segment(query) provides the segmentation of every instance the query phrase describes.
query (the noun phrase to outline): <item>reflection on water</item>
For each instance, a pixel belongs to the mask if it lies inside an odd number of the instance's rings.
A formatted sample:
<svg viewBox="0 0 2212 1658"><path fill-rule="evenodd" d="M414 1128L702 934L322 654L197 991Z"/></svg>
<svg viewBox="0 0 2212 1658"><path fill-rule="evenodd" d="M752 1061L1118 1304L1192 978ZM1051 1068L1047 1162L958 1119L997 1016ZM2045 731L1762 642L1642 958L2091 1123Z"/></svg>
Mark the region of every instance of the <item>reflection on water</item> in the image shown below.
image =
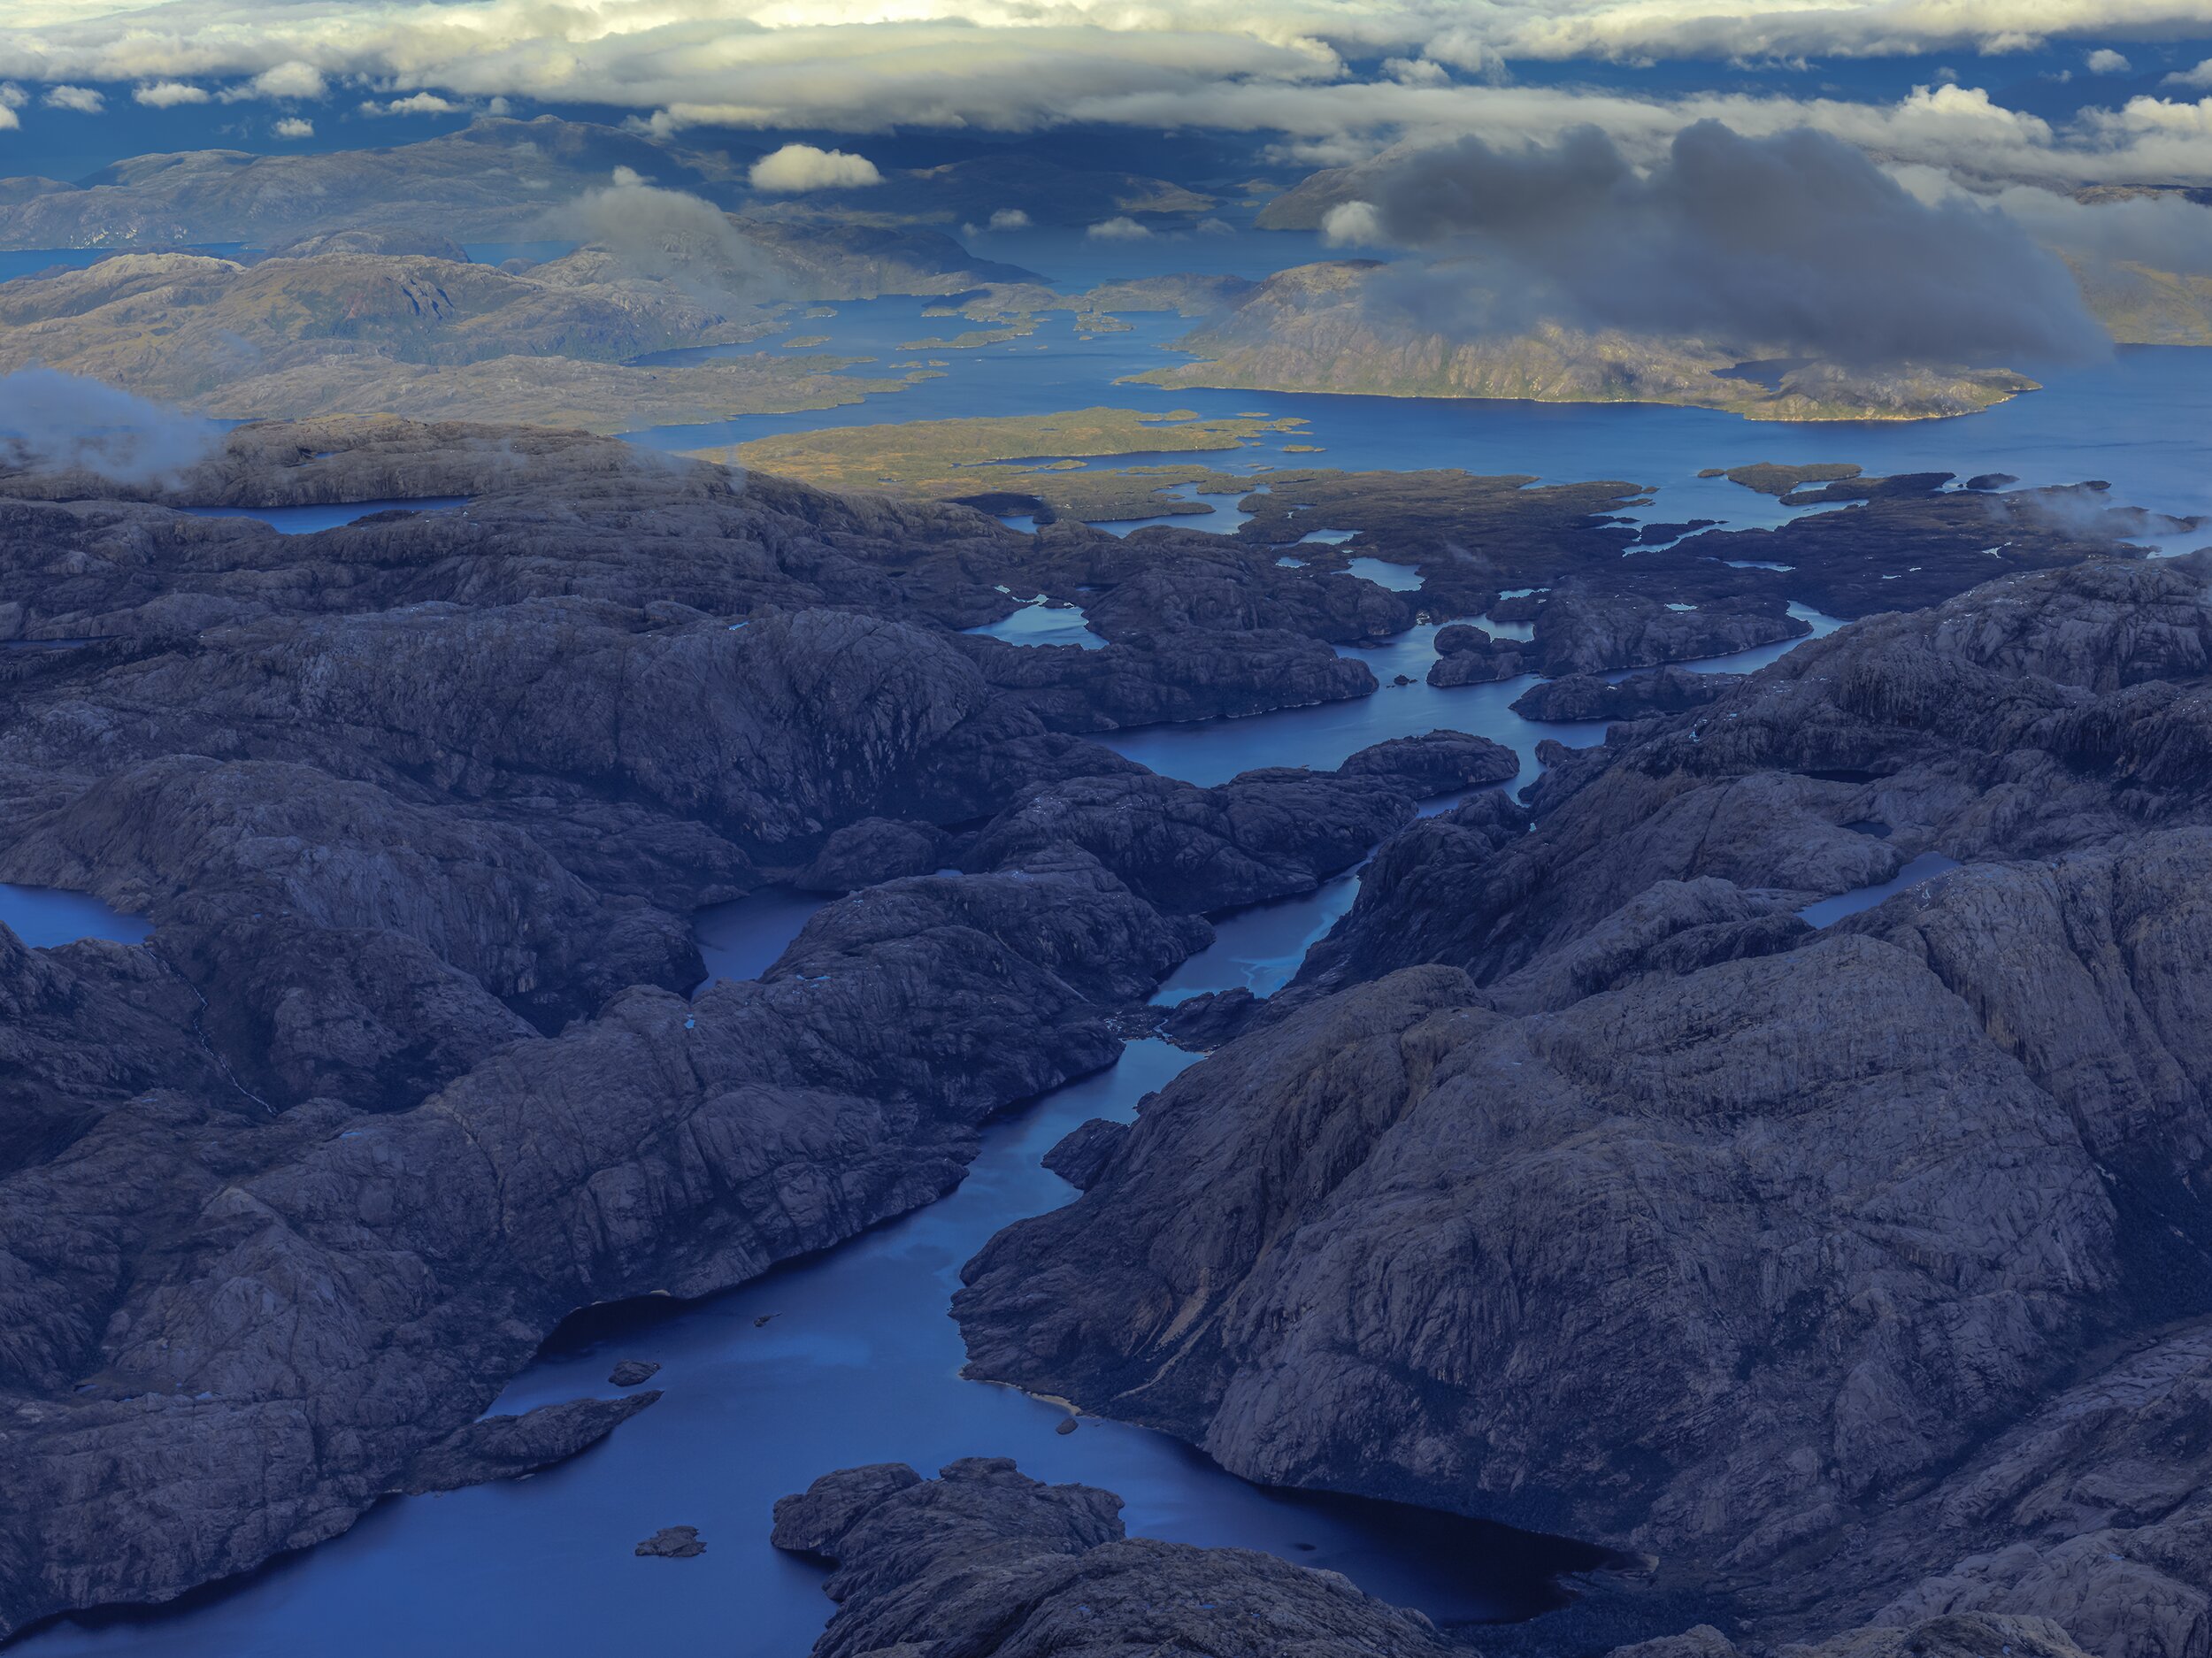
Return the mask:
<svg viewBox="0 0 2212 1658"><path fill-rule="evenodd" d="M1890 879L1815 902L1797 911L1799 916L1815 927L1825 927L1847 916L1870 910L1891 896L1962 866L1958 862L1932 850L1912 858Z"/></svg>
<svg viewBox="0 0 2212 1658"><path fill-rule="evenodd" d="M1521 783L1536 775L1535 745L1547 737L1577 747L1602 740L1602 723L1532 722L1511 711L1509 704L1538 681L1533 675L1491 684L1442 689L1428 686L1423 677L1435 658L1436 624L1424 624L1379 646L1346 649L1340 654L1366 661L1381 684L1371 696L1308 708L1105 733L1094 740L1156 771L1204 786L1221 784L1244 771L1273 765L1333 769L1356 751L1389 739L1448 728L1486 736L1515 749L1522 760ZM1402 674L1408 684L1391 683Z"/></svg>
<svg viewBox="0 0 2212 1658"><path fill-rule="evenodd" d="M1348 573L1394 592L1418 591L1423 584L1422 579L1412 568L1363 555L1349 559L1346 566ZM1322 539L1335 533L1332 532L1317 532L1302 539L1309 540Z"/></svg>
<svg viewBox="0 0 2212 1658"><path fill-rule="evenodd" d="M779 957L810 917L830 901L826 896L798 892L787 887L774 886L760 888L742 898L695 910L693 917L694 933L709 973L698 989L719 979L743 981L757 979Z"/></svg>
<svg viewBox="0 0 2212 1658"><path fill-rule="evenodd" d="M93 894L59 889L0 884L0 920L26 944L36 948L52 948L84 939L99 939L130 944L141 943L153 929L146 918L120 912Z"/></svg>
<svg viewBox="0 0 2212 1658"><path fill-rule="evenodd" d="M1109 641L1091 629L1085 611L1080 607L1049 602L1041 594L1000 620L962 630L968 633L995 638L1008 643L1025 646L1074 645L1086 649L1103 649Z"/></svg>
<svg viewBox="0 0 2212 1658"><path fill-rule="evenodd" d="M1319 940L1350 908L1358 892L1360 872L1353 870L1325 882L1313 894L1247 907L1213 917L1217 936L1214 946L1185 962L1165 979L1151 1000L1154 1005L1172 1006L1201 994L1243 987L1260 998L1271 995L1291 980L1311 945Z"/></svg>

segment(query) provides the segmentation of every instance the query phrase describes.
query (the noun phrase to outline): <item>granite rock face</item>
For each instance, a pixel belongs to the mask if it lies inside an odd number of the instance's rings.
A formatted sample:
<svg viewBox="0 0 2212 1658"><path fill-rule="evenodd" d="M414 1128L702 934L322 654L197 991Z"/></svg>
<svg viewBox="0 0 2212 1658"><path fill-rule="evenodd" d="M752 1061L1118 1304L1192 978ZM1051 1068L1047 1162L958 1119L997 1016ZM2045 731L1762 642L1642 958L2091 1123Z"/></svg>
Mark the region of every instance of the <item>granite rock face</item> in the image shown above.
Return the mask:
<svg viewBox="0 0 2212 1658"><path fill-rule="evenodd" d="M1526 691L1511 705L1514 711L1535 721L1626 720L1680 712L1717 699L1732 687L1733 676L1667 667L1654 672L1633 674L1615 683L1595 675L1573 675L1545 681Z"/></svg>
<svg viewBox="0 0 2212 1658"><path fill-rule="evenodd" d="M970 1265L957 1305L975 1371L1177 1432L1251 1478L1367 1493L1583 1535L1656 1557L1650 1585L1729 1596L1759 1640L1839 1638L1837 1650L1909 1650L2020 1639L2081 1645L2105 1658L2197 1658L2207 1640L2205 1332L2212 1316L2212 1063L2193 1012L2210 994L2212 610L2203 556L2159 564L2102 561L2000 580L1924 611L1871 618L1675 713L1648 712L1580 752L1553 747L1525 807L1491 794L1407 826L1376 856L1354 908L1288 990L1221 1021L1225 1045L1164 1088L1112 1147L1087 1148L1080 1200L1002 1232ZM1817 928L1795 913L1815 900L1878 886L1932 849L1966 865Z"/></svg>
<svg viewBox="0 0 2212 1658"><path fill-rule="evenodd" d="M0 633L49 648L0 650L0 879L93 891L156 924L147 943L29 950L0 931L0 1633L73 1607L158 1600L339 1532L384 1494L521 1472L588 1446L647 1395L478 1421L548 1332L578 1306L654 1292L704 1294L935 1198L956 1183L994 1112L1112 1060L1125 1016L1211 932L1198 912L1306 886L1356 859L1412 810L1395 777L1263 777L1210 792L1155 778L1056 725L956 630L991 610L1029 545L973 511L839 498L572 434L340 419L243 428L181 480L128 491L70 476L0 477ZM1168 547L1120 601L1111 669L1127 714L1263 708L1372 687L1321 640L1361 624L1357 582L1301 597L1286 571L1264 615L1220 615L1198 600L1219 576ZM689 911L795 877L841 889L757 981L706 990ZM288 504L434 495L468 500L303 536L169 504ZM1134 577L1110 538L1069 526L1055 544L1106 584ZM956 876L933 871L993 818L998 840ZM1096 833L1113 800L1150 818L1134 841Z"/></svg>
<svg viewBox="0 0 2212 1658"><path fill-rule="evenodd" d="M1366 1596L1342 1577L1243 1549L1200 1547L1125 1536L1115 1494L1081 1485L1049 1485L1024 1476L1005 1458L956 1461L929 1480L901 1463L854 1468L826 1475L776 1505L773 1544L832 1568L825 1589L839 1608L813 1649L814 1658L859 1658L867 1654L957 1653L980 1658L1124 1658L1167 1652L1211 1658L1440 1658L1471 1648L1436 1630L1425 1616ZM1963 1612L1884 1621L1789 1650L1797 1658L2086 1658L2057 1623L2041 1616ZM1719 1629L1699 1624L1682 1634L1614 1648L1607 1658L1742 1658L1742 1649Z"/></svg>
<svg viewBox="0 0 2212 1658"><path fill-rule="evenodd" d="M842 1470L776 1504L774 1546L833 1563L826 1590L840 1608L813 1650L816 1658L860 1658L860 1654L957 1652L1008 1658L1098 1658L1164 1650L1216 1658L1314 1658L1356 1652L1381 1658L1440 1658L1451 1650L1424 1618L1368 1597L1342 1577L1242 1549L1210 1549L1126 1537L1114 1493L1079 1485L1048 1485L1020 1474L1010 1460L972 1458L951 1463L933 1481L898 1463Z"/></svg>
<svg viewBox="0 0 2212 1658"><path fill-rule="evenodd" d="M1310 891L1325 879L1358 862L1372 846L1413 814L1413 802L1390 774L1320 774L1285 770L1248 772L1218 787L1202 788L1171 779L1146 775L1085 778L1039 787L987 826L964 856L970 867L986 868L1024 861L1051 847L1075 847L1096 859L1147 901L1171 912L1217 909Z"/></svg>

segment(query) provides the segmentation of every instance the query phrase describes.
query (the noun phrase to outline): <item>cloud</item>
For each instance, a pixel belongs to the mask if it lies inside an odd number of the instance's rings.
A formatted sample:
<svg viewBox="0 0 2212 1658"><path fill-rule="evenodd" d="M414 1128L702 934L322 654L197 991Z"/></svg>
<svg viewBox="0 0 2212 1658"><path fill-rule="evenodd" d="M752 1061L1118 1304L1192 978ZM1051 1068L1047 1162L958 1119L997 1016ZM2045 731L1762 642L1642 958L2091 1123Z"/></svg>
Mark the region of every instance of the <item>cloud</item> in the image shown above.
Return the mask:
<svg viewBox="0 0 2212 1658"><path fill-rule="evenodd" d="M2165 77L2165 84L2169 85L2212 88L2212 58L2206 58L2191 70L2175 73Z"/></svg>
<svg viewBox="0 0 2212 1658"><path fill-rule="evenodd" d="M1333 247L1367 246L1380 246L1388 240L1373 203L1356 200L1337 203L1322 217L1321 228L1324 243Z"/></svg>
<svg viewBox="0 0 2212 1658"><path fill-rule="evenodd" d="M134 102L157 109L209 103L211 96L204 88L185 82L171 80L142 84L134 89Z"/></svg>
<svg viewBox="0 0 2212 1658"><path fill-rule="evenodd" d="M371 116L400 116L430 114L447 114L461 112L465 106L433 92L424 91L380 104L373 100L361 103L358 107L361 113Z"/></svg>
<svg viewBox="0 0 2212 1658"><path fill-rule="evenodd" d="M305 62L295 59L274 66L253 77L250 84L255 95L265 98L286 99L319 99L326 96L327 88L322 73Z"/></svg>
<svg viewBox="0 0 2212 1658"><path fill-rule="evenodd" d="M749 173L749 184L757 192L792 193L826 188L849 188L876 185L884 181L874 164L864 157L835 150L826 150L804 143L790 143L754 163Z"/></svg>
<svg viewBox="0 0 2212 1658"><path fill-rule="evenodd" d="M1554 137L1577 125L1601 125L1640 159L1698 119L1719 119L1747 134L1811 126L1899 161L1942 165L1964 176L2085 182L2212 181L2212 136L2094 119L2058 129L1996 110L1977 126L1962 111L1820 96L1617 92L1553 73L1543 87L1502 84L1511 65L1583 58L1634 65L1671 58L1780 65L1927 52L2003 53L2041 40L2082 54L2212 35L2212 0L1254 0L1233 9L1218 0L902 0L887 7L832 0L395 0L349 6L326 0L0 0L0 73L49 84L230 85L253 95L263 76L305 76L379 87L377 113L444 112L526 97L634 111L663 134L703 125L880 132L905 127L1021 131L1073 122L1280 133L1286 154L1337 161L1408 139Z"/></svg>
<svg viewBox="0 0 2212 1658"><path fill-rule="evenodd" d="M2085 59L2085 65L2091 73L2097 74L2125 73L2131 69L2130 60L2123 54L2111 49L2101 48L2090 51Z"/></svg>
<svg viewBox="0 0 2212 1658"><path fill-rule="evenodd" d="M700 300L718 306L762 303L782 296L783 281L772 265L721 209L697 196L643 183L632 179L582 196L549 217L548 231L586 242L587 249L572 258L590 261L583 274L590 280L621 277L668 282Z"/></svg>
<svg viewBox="0 0 2212 1658"><path fill-rule="evenodd" d="M987 229L997 232L1018 230L1029 227L1033 222L1030 217L1024 210L1014 208L997 210L991 214Z"/></svg>
<svg viewBox="0 0 2212 1658"><path fill-rule="evenodd" d="M1707 338L1726 345L1863 365L1904 361L1981 364L2092 357L2109 346L2065 267L2002 212L1965 199L1923 201L1844 142L1806 130L1750 138L1712 122L1678 134L1657 165L1640 171L1606 134L1584 127L1554 145L1497 148L1476 138L1403 153L1367 170L1356 213L1333 214L1338 227L1432 256L1378 280L1378 291L1446 332L1518 327L1540 319L1637 333Z"/></svg>
<svg viewBox="0 0 2212 1658"><path fill-rule="evenodd" d="M288 117L273 123L272 131L277 137L292 140L305 139L313 136L314 127L311 120L296 117Z"/></svg>
<svg viewBox="0 0 2212 1658"><path fill-rule="evenodd" d="M151 482L175 474L214 452L222 428L215 422L192 417L92 380L35 366L0 377L0 464L17 470L59 470L82 468L120 482Z"/></svg>
<svg viewBox="0 0 2212 1658"><path fill-rule="evenodd" d="M102 113L105 104L104 94L96 89L65 84L58 84L48 88L42 101L49 107L90 114Z"/></svg>
<svg viewBox="0 0 2212 1658"><path fill-rule="evenodd" d="M2089 267L2131 265L2196 276L2212 276L2212 210L2171 192L2085 203L2066 195L2026 186L2013 186L1990 200L2037 241L2059 250L2077 264Z"/></svg>
<svg viewBox="0 0 2212 1658"><path fill-rule="evenodd" d="M1141 223L1126 216L1118 216L1088 226L1085 234L1092 240L1125 242L1142 240L1151 237L1152 232Z"/></svg>
<svg viewBox="0 0 2212 1658"><path fill-rule="evenodd" d="M327 78L357 74L403 92L434 86L480 99L497 94L593 101L643 111L683 104L780 112L786 125L989 125L1047 120L1071 93L1101 96L1337 73L1343 62L1429 63L1486 73L1512 61L1588 59L1639 63L1667 58L1765 63L1962 51L1998 54L2056 40L2107 49L2127 42L2200 38L2212 30L2212 0L1254 0L1233 8L1217 0L903 0L894 7L757 0L387 0L373 6L241 0L12 0L0 12L0 73L81 81L254 76L287 62L306 63ZM854 119L809 121L836 108Z"/></svg>

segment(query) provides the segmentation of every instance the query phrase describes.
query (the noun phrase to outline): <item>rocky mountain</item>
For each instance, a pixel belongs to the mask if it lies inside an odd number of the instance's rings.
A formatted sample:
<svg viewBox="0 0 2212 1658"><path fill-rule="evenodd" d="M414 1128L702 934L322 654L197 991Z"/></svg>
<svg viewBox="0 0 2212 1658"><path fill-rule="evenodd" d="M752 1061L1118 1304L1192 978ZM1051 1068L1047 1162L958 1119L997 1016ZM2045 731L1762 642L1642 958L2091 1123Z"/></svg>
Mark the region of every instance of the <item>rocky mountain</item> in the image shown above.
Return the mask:
<svg viewBox="0 0 2212 1658"><path fill-rule="evenodd" d="M2212 1631L2201 1540L2212 1513L2211 1370L2212 1114L2197 1023L2212 921L2200 899L2212 848L2203 750L2212 631L2203 554L2163 563L2099 560L1992 581L1927 610L1877 616L1799 649L1692 708L1627 719L1592 750L1559 749L1522 805L1492 794L1403 830L1380 851L1350 912L1281 996L1232 1011L1226 1045L1146 1104L1070 1207L1010 1228L970 1265L958 1308L977 1372L1177 1432L1248 1478L1383 1495L1584 1536L1652 1557L1645 1596L1688 1586L1726 1596L1755 1639L1796 1639L1967 1611L2050 1620L2108 1658L2183 1658ZM1872 902L1910 861L1932 851L1962 866ZM1815 899L1872 889L1860 913L1799 915Z"/></svg>
<svg viewBox="0 0 2212 1658"><path fill-rule="evenodd" d="M567 432L341 418L247 425L171 480L0 473L0 881L89 891L153 923L146 942L30 949L1 932L0 1630L74 1608L160 1600L339 1532L382 1496L530 1471L613 1432L646 1394L480 1419L551 1330L584 1305L733 1286L946 1192L1006 1106L1106 1063L1222 908L1311 892L1379 848L1352 912L1282 996L1185 1003L1168 1028L1223 1048L1144 1110L1069 1153L1088 1194L991 1246L959 1307L981 1368L1184 1433L1242 1472L1507 1515L1658 1557L1602 1592L1636 1608L1732 1603L1747 1639L2052 1614L2101 1655L2193 1653L2186 1554L2199 1523L2202 1113L2195 1086L2196 702L2212 641L2199 561L2146 562L2120 540L2139 520L2094 493L1955 491L1822 469L1859 503L1782 532L1805 579L1849 595L1905 537L1939 610L1878 616L1681 712L1638 691L1604 747L1548 751L1524 805L1494 792L1423 819L1416 799L1514 777L1516 756L1466 733L1378 745L1329 772L1263 769L1206 789L1144 771L1087 733L1363 697L1375 676L1331 646L1402 633L1425 606L1493 614L1509 572L1563 664L1702 646L1652 625L1661 584L1768 617L1772 575L1676 542L1624 559L1623 484L1313 473L1236 535L1009 529L969 507L822 493ZM911 1500L1044 1516L1001 1577L947 1587L927 1516L803 1545L839 1555L853 1640L950 1639L1011 1584L1080 1585L1141 1632L1158 1589L1244 1596L1283 1639L1428 1641L1419 1622L1291 1566L1118 1539L1102 1497L1044 1498L994 1469L970 1493ZM690 912L782 879L836 892L758 979L705 986ZM1302 508L1348 518L1425 576L1417 595L1276 552ZM1947 884L1817 933L1793 912L1939 848L1970 865ZM1102 649L1025 648L969 633L1037 592L1084 607ZM179 508L461 498L301 536ZM1975 582L1993 513L2021 532L2001 582ZM1632 566L1650 587L1601 604L1592 572ZM2127 1608L2143 1583L2176 1610L2148 1626ZM1232 1639L1199 1605L1190 1640Z"/></svg>
<svg viewBox="0 0 2212 1658"><path fill-rule="evenodd" d="M495 419L611 431L841 404L904 382L839 376L852 360L774 350L790 319L772 307L796 298L871 296L887 290L938 293L1017 271L970 260L956 242L933 232L805 226L709 214L708 223L614 246L600 242L523 269L472 263L459 249L387 230L342 231L295 244L280 257L249 262L179 253L125 255L0 286L0 372L39 364L189 409L230 418L287 418L335 410L427 418ZM758 340L764 349L750 354L638 365L638 357Z"/></svg>
<svg viewBox="0 0 2212 1658"><path fill-rule="evenodd" d="M69 185L49 180L0 181L0 247L17 249L104 247L158 249L211 242L274 247L303 236L354 226L434 224L455 241L498 241L538 235L548 211L583 191L608 186L618 166L668 187L727 200L739 187L741 163L621 129L543 116L529 120L483 117L457 131L406 145L301 155L207 150L129 157Z"/></svg>
<svg viewBox="0 0 2212 1658"><path fill-rule="evenodd" d="M1513 764L1472 736L1371 756L1339 774L1256 773L1209 790L1153 776L1070 732L1074 696L1020 658L1079 658L1099 685L1079 724L1245 711L1367 694L1374 678L1322 639L1404 622L1396 595L1203 539L1139 549L1074 526L1029 538L970 510L835 497L567 433L337 419L242 427L200 469L129 499L85 476L0 476L0 880L95 891L155 922L147 942L28 949L0 928L0 1632L73 1607L158 1600L339 1532L383 1494L528 1471L606 1433L645 1396L479 1422L503 1384L574 1309L652 1292L703 1294L933 1199L956 1182L994 1112L1110 1060L1125 1018L1210 932L1203 911L1312 889L1412 815L1414 795ZM821 910L760 980L706 986L689 912L818 864L833 849L837 883L864 889ZM1006 585L1041 557L1123 595L1102 650L1024 651L953 630L1007 611ZM384 510L348 527L299 536L170 505L459 495L465 508ZM1202 596L1239 557L1243 609L1217 619ZM964 873L909 875L906 846L918 840Z"/></svg>
<svg viewBox="0 0 2212 1658"><path fill-rule="evenodd" d="M76 182L32 177L0 180L0 249L110 247L150 250L234 242L270 249L303 237L365 226L389 227L433 222L455 242L522 241L559 234L549 222L565 203L612 183L618 170L662 189L683 191L726 208L752 205L793 225L880 232L910 226L987 224L996 211L1020 211L1033 225L1074 227L1130 214L1165 226L1187 225L1215 208L1215 198L1165 180L1119 170L1070 166L1014 150L918 168L885 168L883 182L822 197L786 198L751 190L748 167L776 145L772 140L709 150L644 132L543 115L526 121L484 115L458 130L407 144L300 155L206 150L128 157Z"/></svg>
<svg viewBox="0 0 2212 1658"><path fill-rule="evenodd" d="M1023 1476L1003 1458L956 1462L929 1481L898 1463L839 1470L776 1505L774 1545L834 1566L825 1588L840 1608L813 1650L814 1658L857 1658L865 1654L951 1651L988 1658L1102 1658L1167 1651L1202 1658L1440 1658L1471 1649L1435 1629L1425 1617L1368 1597L1337 1573L1306 1570L1259 1552L1167 1543L1125 1535L1115 1494L1080 1485L1048 1485ZM2057 1623L2044 1618L1966 1612L1887 1622L1793 1650L1809 1658L2078 1658L2083 1652ZM1610 1658L1735 1658L1739 1649L1720 1630L1701 1624L1683 1635L1615 1648Z"/></svg>
<svg viewBox="0 0 2212 1658"><path fill-rule="evenodd" d="M247 264L183 254L119 256L85 269L0 284L0 372L36 363L101 380L168 402L194 404L243 382L242 401L252 402L251 380L347 356L424 365L462 365L519 355L611 364L667 349L740 342L772 332L775 323L749 302L767 294L727 293L718 305L669 284L608 273L605 281L577 282L419 255L331 252Z"/></svg>
<svg viewBox="0 0 2212 1658"><path fill-rule="evenodd" d="M1233 307L1208 319L1176 343L1200 360L1148 372L1139 379L1155 385L1415 396L1508 398L1549 402L1649 402L1722 409L1759 419L1924 418L1970 413L2036 388L2034 382L2007 370L1932 365L1878 370L1780 358L1747 363L1744 353L1701 341L1588 331L1548 322L1492 331L1437 326L1394 296L1390 267L1372 261L1342 260L1295 267L1270 278Z"/></svg>

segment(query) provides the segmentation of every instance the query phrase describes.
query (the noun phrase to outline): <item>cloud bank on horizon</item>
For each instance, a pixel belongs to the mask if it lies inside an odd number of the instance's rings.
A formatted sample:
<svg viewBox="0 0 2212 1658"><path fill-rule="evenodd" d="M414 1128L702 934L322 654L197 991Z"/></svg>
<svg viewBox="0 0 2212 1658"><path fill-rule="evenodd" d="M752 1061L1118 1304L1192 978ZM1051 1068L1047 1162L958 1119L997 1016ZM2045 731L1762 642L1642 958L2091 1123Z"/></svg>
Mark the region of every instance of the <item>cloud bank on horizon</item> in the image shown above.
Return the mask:
<svg viewBox="0 0 2212 1658"><path fill-rule="evenodd" d="M1900 0L1808 6L1793 0L1513 0L1476 7L1457 0L364 0L341 7L303 0L165 0L161 4L0 0L0 81L16 85L0 116L19 126L30 89L70 88L54 108L81 109L104 84L155 108L256 98L294 106L332 91L381 114L490 107L507 98L603 105L666 134L700 126L872 132L899 126L1023 130L1071 121L1281 134L1295 159L1348 161L1408 136L1551 140L1577 127L1596 125L1642 161L1657 157L1678 131L1711 119L1755 136L1808 126L1892 161L2000 179L2212 183L2212 61L2177 63L2149 92L2137 85L2059 125L2005 107L1962 81L1990 58L2078 40L2085 81L2137 67L2122 46L2212 38L2212 0ZM1694 59L1778 64L1960 52L1962 85L1931 81L1897 102L1865 102L1810 89L1804 96L1514 85L1512 65Z"/></svg>
<svg viewBox="0 0 2212 1658"><path fill-rule="evenodd" d="M1389 268L1378 292L1433 331L1456 337L1519 330L1539 320L1724 341L1743 350L1778 349L1855 365L1908 361L2083 360L2109 349L2067 267L2004 212L1956 195L1924 201L1843 142L1806 129L1752 140L1713 122L1686 128L1655 165L1639 171L1604 133L1586 127L1555 145L1500 150L1475 138L1394 154L1353 173L1358 195L1337 203L1323 220L1330 241L1401 246L1432 256Z"/></svg>

